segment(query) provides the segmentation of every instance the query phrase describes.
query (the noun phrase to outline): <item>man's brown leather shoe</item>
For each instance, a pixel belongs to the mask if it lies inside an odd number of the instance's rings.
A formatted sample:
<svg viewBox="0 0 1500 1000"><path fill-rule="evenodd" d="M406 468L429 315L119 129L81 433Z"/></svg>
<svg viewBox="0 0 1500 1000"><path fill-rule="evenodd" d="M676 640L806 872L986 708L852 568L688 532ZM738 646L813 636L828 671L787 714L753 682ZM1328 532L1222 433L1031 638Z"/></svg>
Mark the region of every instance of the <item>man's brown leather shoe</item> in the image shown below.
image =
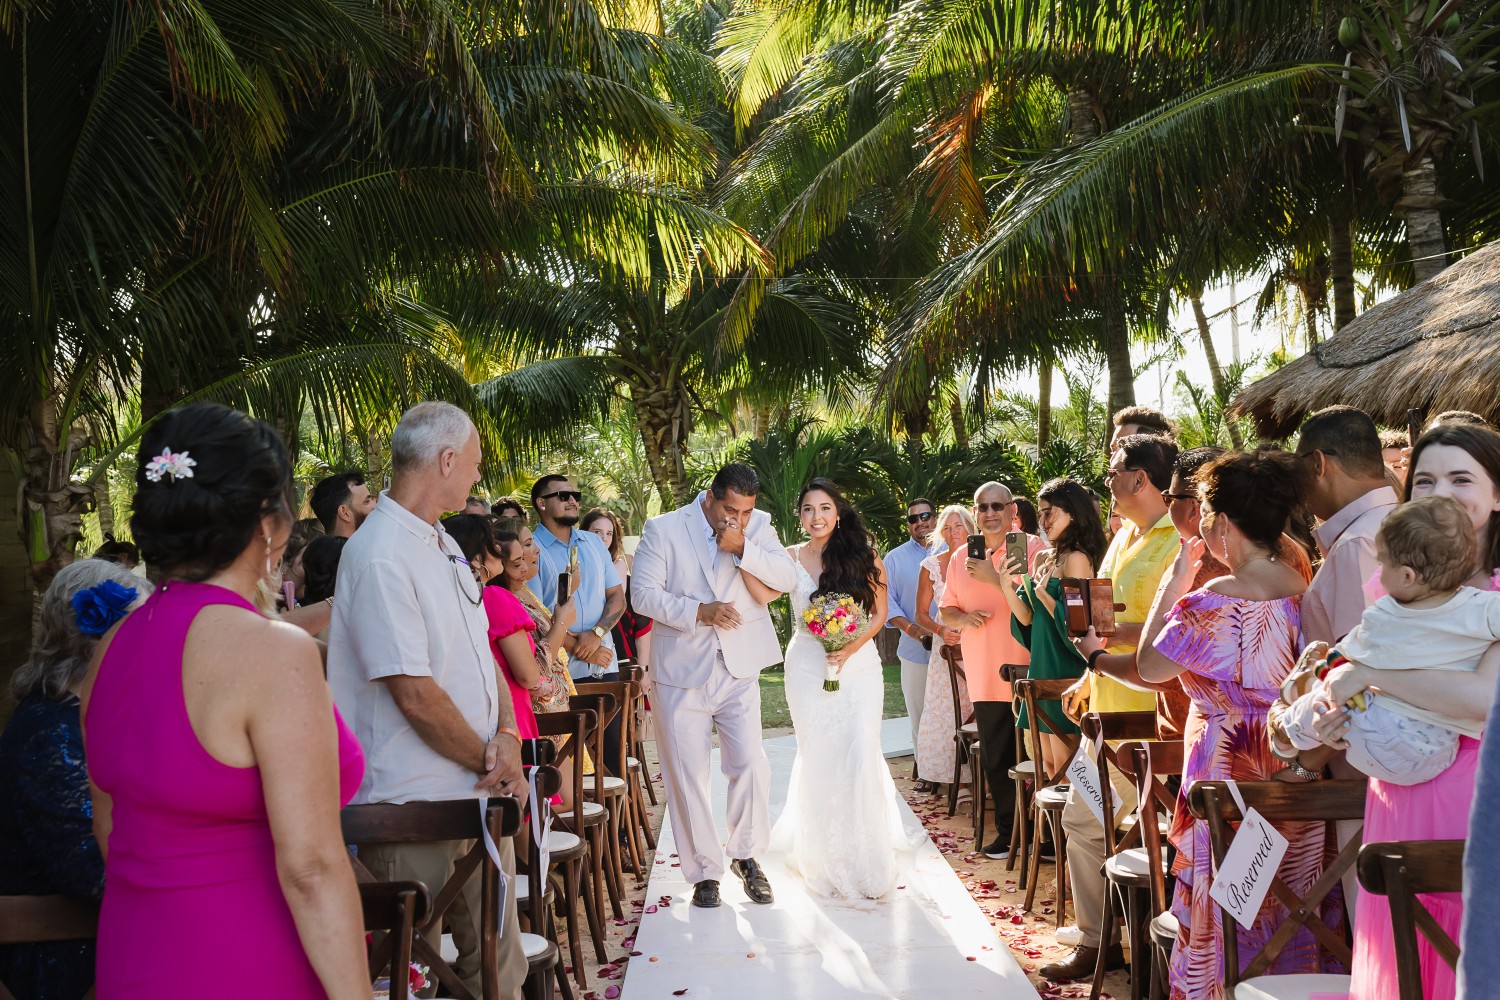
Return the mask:
<svg viewBox="0 0 1500 1000"><path fill-rule="evenodd" d="M1062 961L1044 966L1039 969L1040 975L1055 982L1069 982L1093 977L1098 957L1098 949L1081 945ZM1117 944L1109 948L1106 957L1106 972L1126 967L1122 948Z"/></svg>

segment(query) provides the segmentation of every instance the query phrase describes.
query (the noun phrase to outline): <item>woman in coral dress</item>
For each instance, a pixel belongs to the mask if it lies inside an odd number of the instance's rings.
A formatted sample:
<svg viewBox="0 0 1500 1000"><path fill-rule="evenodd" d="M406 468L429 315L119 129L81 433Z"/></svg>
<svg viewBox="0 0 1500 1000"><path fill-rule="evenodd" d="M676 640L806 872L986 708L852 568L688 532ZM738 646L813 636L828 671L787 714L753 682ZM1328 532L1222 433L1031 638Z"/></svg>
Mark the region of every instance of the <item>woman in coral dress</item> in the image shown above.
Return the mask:
<svg viewBox="0 0 1500 1000"><path fill-rule="evenodd" d="M1172 1000L1217 1000L1224 995L1223 924L1218 906L1208 895L1214 874L1207 823L1194 819L1185 802L1188 789L1197 780L1271 781L1286 766L1270 753L1266 731L1268 711L1298 656L1301 595L1311 577L1304 562L1289 560L1281 537L1296 501L1289 455L1231 453L1209 465L1198 477L1202 489L1203 537L1187 541L1157 604L1170 608L1155 639L1142 644L1137 662L1142 679L1155 684L1178 678L1192 701L1186 732L1182 790L1169 838L1179 852L1173 869L1177 881L1172 911L1181 926L1168 973ZM1323 872L1329 846L1325 823L1299 823L1276 827L1291 843L1278 873L1294 893L1304 894ZM1271 974L1341 972L1306 928L1299 929L1267 971ZM1240 961L1247 964L1289 916L1284 906L1268 895L1250 929L1236 929ZM1205 548L1231 570L1203 587L1181 596L1196 578ZM1324 902L1322 917L1335 928L1342 922L1342 903L1336 894Z"/></svg>

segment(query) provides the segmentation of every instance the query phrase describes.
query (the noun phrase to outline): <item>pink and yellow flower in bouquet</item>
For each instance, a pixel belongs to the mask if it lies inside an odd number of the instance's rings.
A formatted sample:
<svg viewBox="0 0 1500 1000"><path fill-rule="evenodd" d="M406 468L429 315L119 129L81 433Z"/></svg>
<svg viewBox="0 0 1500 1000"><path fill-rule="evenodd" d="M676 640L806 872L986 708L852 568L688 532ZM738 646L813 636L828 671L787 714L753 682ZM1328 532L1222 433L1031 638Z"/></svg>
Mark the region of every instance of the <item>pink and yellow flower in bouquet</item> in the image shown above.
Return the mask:
<svg viewBox="0 0 1500 1000"><path fill-rule="evenodd" d="M808 634L817 639L827 652L835 652L851 644L863 634L869 620L865 611L851 596L843 594L813 595L809 606L803 613L803 627ZM825 665L824 691L838 691L840 686L838 669L831 665Z"/></svg>

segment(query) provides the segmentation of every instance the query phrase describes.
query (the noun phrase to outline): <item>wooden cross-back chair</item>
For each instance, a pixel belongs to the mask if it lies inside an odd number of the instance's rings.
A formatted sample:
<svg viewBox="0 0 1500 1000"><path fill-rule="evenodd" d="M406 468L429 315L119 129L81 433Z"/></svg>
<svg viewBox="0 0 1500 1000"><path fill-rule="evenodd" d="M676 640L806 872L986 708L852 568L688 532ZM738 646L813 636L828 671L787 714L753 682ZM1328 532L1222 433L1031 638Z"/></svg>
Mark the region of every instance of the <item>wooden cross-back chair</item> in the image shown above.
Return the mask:
<svg viewBox="0 0 1500 1000"><path fill-rule="evenodd" d="M634 684L632 703L629 707L631 730L629 754L626 758L627 781L631 782L631 794L638 804L638 811L643 823L640 831L650 852L655 850L656 842L642 796L653 805L657 804L652 777L646 763L644 734L648 726L649 714L646 692L646 670L638 665L621 665L622 676Z"/></svg>
<svg viewBox="0 0 1500 1000"><path fill-rule="evenodd" d="M417 881L365 882L359 886L364 928L367 932L385 932L392 947L380 949L383 954L390 954L389 1000L407 1000L410 995L410 969L414 928L425 920L431 907L431 896L427 886ZM373 981L387 966L374 966L375 955L372 950L370 974Z"/></svg>
<svg viewBox="0 0 1500 1000"><path fill-rule="evenodd" d="M1076 678L1038 679L1027 677L1016 680L1014 689L1025 705L1028 717L1027 737L1031 746L1031 758L1035 763L1036 781L1031 803L1038 816L1033 826L1030 848L1030 870L1024 909L1030 911L1033 905L1040 862L1040 846L1043 820L1051 832L1057 859L1056 925L1060 928L1064 925L1067 897L1066 839L1061 819L1069 794L1068 785L1060 783L1066 774L1066 762L1077 753L1080 743L1077 735L1064 731L1062 722L1043 702L1059 700L1076 682ZM1042 747L1042 730L1039 721L1065 745L1066 761L1055 773L1047 773Z"/></svg>
<svg viewBox="0 0 1500 1000"><path fill-rule="evenodd" d="M1322 974L1283 976L1265 974L1301 928L1306 927L1329 954L1349 968L1353 958L1342 928L1332 928L1321 918L1319 907L1357 857L1360 839L1354 836L1302 897L1297 894L1278 875L1273 878L1266 899L1276 899L1288 913L1260 950L1246 962L1241 962L1238 951L1238 923L1227 909L1220 907L1223 930L1225 984L1230 993L1241 1000L1305 996L1307 991L1337 993L1348 991L1349 976ZM1304 783L1265 781L1236 783L1247 808L1254 808L1270 823L1323 822L1331 825L1332 821L1363 819L1367 786L1365 780L1330 780ZM1188 791L1187 801L1193 816L1207 821L1215 873L1226 854L1235 833L1231 826L1243 817L1225 781L1197 781Z"/></svg>
<svg viewBox="0 0 1500 1000"><path fill-rule="evenodd" d="M961 778L966 765L970 766L971 815L975 830L976 846L980 844L985 804L985 788L983 770L971 764L976 755L979 739L977 727L972 712L965 716L962 704L962 693L967 682L961 648L944 644L940 652L948 676L952 698L953 729L952 740L954 749L953 780L948 785L948 814L951 818L956 812Z"/></svg>
<svg viewBox="0 0 1500 1000"><path fill-rule="evenodd" d="M644 801L628 772L601 776L596 769L596 774L585 779L586 794L608 806L615 863L617 873L626 867L626 859L621 852L621 840L628 853L628 869L639 878L645 874L643 863L645 855L639 836L642 827L650 827L644 813ZM629 679L612 682L590 682L578 685L579 695L606 694L615 700L614 718L619 720L614 757L626 769L634 736L635 720L634 707L640 696L639 684ZM607 739L611 720L606 720L604 731Z"/></svg>
<svg viewBox="0 0 1500 1000"><path fill-rule="evenodd" d="M482 840L485 825L496 844L519 831L521 813L519 801L509 796L490 797L482 820L475 798L432 802L380 803L344 807L340 817L345 842L360 845L474 841L474 847L458 861L448 881L435 895L425 919L416 925L411 952L430 968L447 993L460 1000L478 1000L424 935L441 930L441 922L470 878L481 879L480 952L482 971L482 1000L499 1000L498 966L499 928L499 873ZM370 956L371 967L378 970L391 961L396 944L388 934ZM357 880L364 883L379 882L358 858L351 856Z"/></svg>
<svg viewBox="0 0 1500 1000"><path fill-rule="evenodd" d="M525 844L525 849L517 852L517 873L524 873L525 899L518 899L521 915L527 919L527 930L522 933L522 947L528 963L528 976L524 987L527 1000L550 1000L556 988L562 992L565 1000L572 1000L573 994L561 956L555 915L550 905L548 873L540 864L543 847L537 834L544 829L551 809L550 800L561 788L561 776L555 767L543 764L535 766L529 777L536 786L538 813L532 816L528 795L527 813L517 840ZM538 758L554 756L544 751L554 749L549 741L537 741L545 749Z"/></svg>
<svg viewBox="0 0 1500 1000"><path fill-rule="evenodd" d="M1107 819L1103 824L1105 850L1104 871L1106 887L1101 925L1109 936L1116 916L1123 916L1126 936L1131 948L1131 1000L1142 1000L1147 986L1146 938L1149 922L1150 884L1149 857L1143 847L1133 846L1142 836L1137 810L1118 818L1120 806L1111 775L1117 771L1134 785L1137 774L1133 751L1142 741L1156 736L1156 716L1154 712L1089 713L1081 719L1082 737L1094 746L1094 760L1100 779L1101 810ZM1096 1000L1101 993L1108 957L1106 948L1100 948L1090 1000Z"/></svg>
<svg viewBox="0 0 1500 1000"><path fill-rule="evenodd" d="M601 965L608 961L602 922L602 874L598 872L596 838L589 836L590 827L563 815L559 820L569 827L565 830L554 829L551 840L552 859L562 872L564 889L564 913L575 980L581 990L587 990L587 976L584 966L578 907L581 898L596 958ZM553 766L571 762L571 781L567 790L569 802L583 803L582 750L598 727L598 716L593 710L569 710L536 714L538 733L550 744L556 743Z"/></svg>
<svg viewBox="0 0 1500 1000"><path fill-rule="evenodd" d="M623 787L623 780L607 773L605 734L620 711L621 703L614 693L601 688L609 686L600 681L577 685L578 693L570 697L570 707L595 712L597 724L585 739L594 763L594 776L583 778L584 800L575 804L573 812L558 812L557 817L571 824L574 814L582 815L582 825L587 831L596 857L594 868L607 895L614 919L623 919L623 865L620 840L620 809L615 806L615 798Z"/></svg>
<svg viewBox="0 0 1500 1000"><path fill-rule="evenodd" d="M1010 853L1006 863L1007 871L1014 870L1019 855L1021 873L1019 879L1020 888L1027 888L1031 846L1031 824L1032 798L1037 782L1038 765L1031 755L1026 739L1020 727L1014 727L1015 763L1007 772L1014 785L1014 804ZM999 675L1014 689L1017 682L1029 675L1029 664L1002 664Z"/></svg>
<svg viewBox="0 0 1500 1000"><path fill-rule="evenodd" d="M1400 1000L1422 1000L1424 993L1418 944L1418 933L1425 937L1433 951L1449 966L1456 969L1460 953L1459 946L1439 924L1419 898L1420 893L1462 893L1465 840L1430 840L1402 842L1375 842L1366 844L1359 850L1358 879L1365 890L1388 897L1395 948Z"/></svg>
<svg viewBox="0 0 1500 1000"><path fill-rule="evenodd" d="M96 903L79 901L60 895L16 895L0 897L0 945L26 944L96 938L98 929L99 907ZM15 996L4 983L0 981L0 1000L16 1000Z"/></svg>
<svg viewBox="0 0 1500 1000"><path fill-rule="evenodd" d="M1138 826L1150 876L1150 909L1153 916L1148 927L1152 950L1151 977L1147 992L1153 997L1165 997L1167 993L1167 971L1171 952L1179 933L1178 920L1172 915L1167 892L1168 850L1163 828L1170 830L1177 807L1177 799L1166 782L1182 772L1185 752L1182 740L1132 742L1139 807Z"/></svg>

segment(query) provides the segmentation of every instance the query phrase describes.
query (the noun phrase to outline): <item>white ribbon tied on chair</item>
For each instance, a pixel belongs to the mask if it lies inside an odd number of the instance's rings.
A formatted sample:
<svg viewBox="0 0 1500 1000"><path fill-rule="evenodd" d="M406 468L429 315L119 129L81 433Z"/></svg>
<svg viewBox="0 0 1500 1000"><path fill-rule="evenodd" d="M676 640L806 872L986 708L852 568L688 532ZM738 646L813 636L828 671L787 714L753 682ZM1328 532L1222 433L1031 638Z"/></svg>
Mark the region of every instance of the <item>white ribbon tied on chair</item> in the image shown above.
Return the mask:
<svg viewBox="0 0 1500 1000"><path fill-rule="evenodd" d="M483 843L498 872L498 925L503 935L511 879L505 870L498 847L490 831L487 815L488 796L480 796L477 800L480 813Z"/></svg>
<svg viewBox="0 0 1500 1000"><path fill-rule="evenodd" d="M1065 771L1073 786L1073 793L1085 803L1102 827L1105 823L1103 797L1101 787L1101 780L1096 761L1097 748L1093 741L1082 739L1078 749Z"/></svg>
<svg viewBox="0 0 1500 1000"><path fill-rule="evenodd" d="M1254 809L1247 809L1236 782L1230 780L1226 784L1243 818L1241 825L1223 859L1209 891L1210 896L1233 915L1242 928L1250 929L1289 846L1289 841Z"/></svg>

